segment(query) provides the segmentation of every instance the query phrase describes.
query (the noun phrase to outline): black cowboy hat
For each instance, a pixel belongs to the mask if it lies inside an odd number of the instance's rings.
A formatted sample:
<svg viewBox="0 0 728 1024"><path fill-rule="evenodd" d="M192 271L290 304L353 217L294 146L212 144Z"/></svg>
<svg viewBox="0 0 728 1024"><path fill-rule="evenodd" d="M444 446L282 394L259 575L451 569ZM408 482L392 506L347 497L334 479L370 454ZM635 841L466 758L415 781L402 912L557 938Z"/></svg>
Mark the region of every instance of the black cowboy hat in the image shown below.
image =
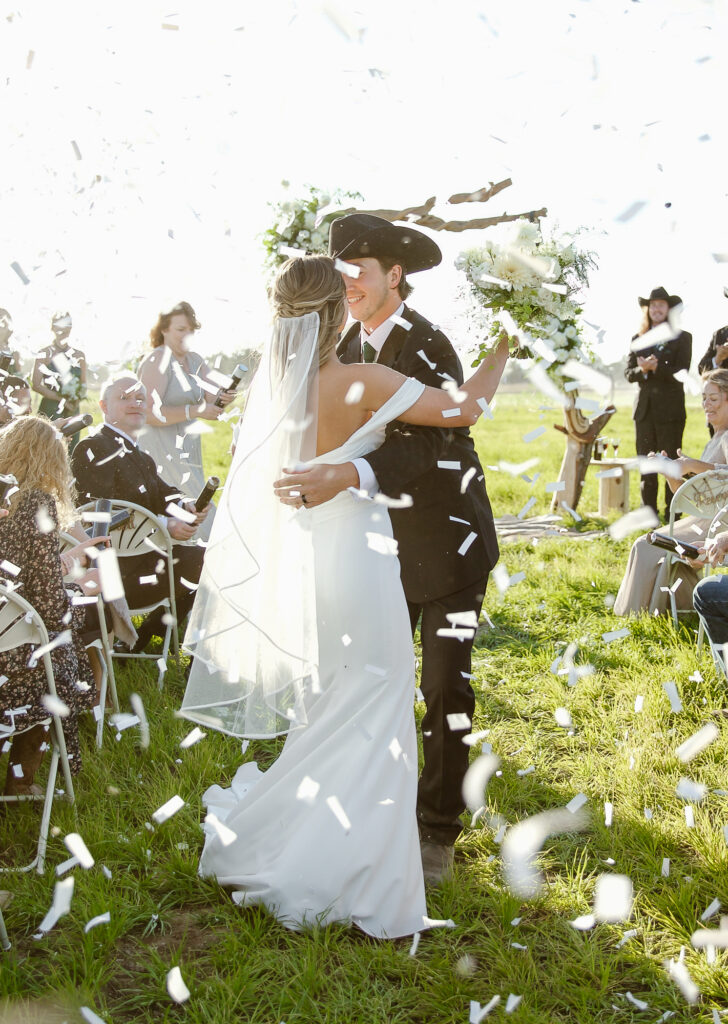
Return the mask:
<svg viewBox="0 0 728 1024"><path fill-rule="evenodd" d="M329 244L329 253L332 257L347 260L359 258L386 256L401 259L407 273L422 271L439 265L442 259L442 253L434 241L421 232L408 227L400 227L374 215L355 213L334 220L331 225Z"/></svg>
<svg viewBox="0 0 728 1024"><path fill-rule="evenodd" d="M682 299L676 295L670 296L663 286L661 286L652 290L648 298L637 297L639 305L643 307L648 306L651 301L656 300L663 300L667 302L669 309L682 303Z"/></svg>

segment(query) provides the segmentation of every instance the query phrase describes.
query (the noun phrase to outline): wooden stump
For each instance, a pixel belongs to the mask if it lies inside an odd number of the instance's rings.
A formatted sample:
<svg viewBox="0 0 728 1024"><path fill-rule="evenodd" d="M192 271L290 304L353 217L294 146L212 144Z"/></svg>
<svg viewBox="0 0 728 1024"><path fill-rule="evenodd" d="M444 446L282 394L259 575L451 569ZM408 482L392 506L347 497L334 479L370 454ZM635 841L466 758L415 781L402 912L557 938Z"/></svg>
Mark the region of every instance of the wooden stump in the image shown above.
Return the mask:
<svg viewBox="0 0 728 1024"><path fill-rule="evenodd" d="M555 428L567 435L567 444L558 480L565 482L565 488L554 493L551 507L552 511L557 511L562 503L575 511L579 502L587 470L591 460L593 443L616 410L614 406L610 406L602 413L590 421L575 406L578 393L574 391L569 394L568 403L564 410L564 425L554 424Z"/></svg>

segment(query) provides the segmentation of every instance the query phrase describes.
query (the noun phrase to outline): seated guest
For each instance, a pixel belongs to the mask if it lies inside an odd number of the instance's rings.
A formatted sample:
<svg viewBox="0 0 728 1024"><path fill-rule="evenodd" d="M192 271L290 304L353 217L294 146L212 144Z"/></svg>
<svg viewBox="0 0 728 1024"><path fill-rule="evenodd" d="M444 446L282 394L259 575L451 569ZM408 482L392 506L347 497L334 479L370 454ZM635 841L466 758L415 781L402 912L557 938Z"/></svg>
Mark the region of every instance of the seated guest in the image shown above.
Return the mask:
<svg viewBox="0 0 728 1024"><path fill-rule="evenodd" d="M703 356L702 356L698 365L698 372L702 373L726 366L728 359L728 326L723 326L714 333L707 349Z"/></svg>
<svg viewBox="0 0 728 1024"><path fill-rule="evenodd" d="M728 575L713 575L700 580L697 584L693 593L693 606L702 618L707 635L714 646L721 647L728 642ZM708 539L703 546L703 556L714 567L722 564L728 552L728 531L723 531Z"/></svg>
<svg viewBox="0 0 728 1024"><path fill-rule="evenodd" d="M668 583L668 569L664 550L650 544L645 534L632 545L626 570L616 598L613 611L617 616L644 611L663 613L667 609L670 598L666 590ZM704 375L702 403L707 423L714 428L715 433L706 446L700 459L688 458L679 450L675 465L682 478L715 469L728 469L728 369L719 369ZM673 533L676 539L698 545L704 541L711 520L688 515L674 524ZM683 581L675 592L676 603L679 610L690 610L692 591L698 578L695 568L686 562L674 563L674 571ZM670 488L675 491L684 480L667 477Z"/></svg>
<svg viewBox="0 0 728 1024"><path fill-rule="evenodd" d="M9 495L10 513L0 521L0 578L11 584L40 614L52 640L69 629L72 637L50 651L57 692L70 713L62 721L72 772L77 773L81 766L78 732L78 714L92 707L96 699L92 672L82 639L87 627L87 605L75 604L71 595L98 594L98 581L95 571L78 579L79 587L64 585L59 545L59 525L64 528L75 519L73 487L65 441L45 418L30 415L16 419L0 432L0 474L14 474L19 488ZM10 762L4 793L8 795L27 795L39 792L33 781L48 737L44 724L50 716L41 701L48 688L43 661L30 668L31 647L26 645L0 653L0 723L20 730L11 741Z"/></svg>
<svg viewBox="0 0 728 1024"><path fill-rule="evenodd" d="M153 459L138 447L136 439L146 420L147 397L145 387L129 373L107 382L101 392L100 406L104 416L104 424L97 433L79 442L72 454L72 467L81 504L101 498L117 499L141 505L156 515L164 517L168 504L177 502L180 493L159 475ZM208 513L206 509L196 514L192 524L170 516L166 522L171 538L181 543L174 545L175 587L178 621L182 622L191 608L195 594L182 580L198 584L205 550L201 546L182 544L192 538ZM148 553L121 558L119 564L128 604L132 608L151 604L167 595L166 564L160 565L160 555L151 549ZM163 608L158 608L148 616L140 628L134 652L142 651L154 635L164 636ZM156 581L141 583L141 577L156 577ZM194 512L191 502L186 506Z"/></svg>

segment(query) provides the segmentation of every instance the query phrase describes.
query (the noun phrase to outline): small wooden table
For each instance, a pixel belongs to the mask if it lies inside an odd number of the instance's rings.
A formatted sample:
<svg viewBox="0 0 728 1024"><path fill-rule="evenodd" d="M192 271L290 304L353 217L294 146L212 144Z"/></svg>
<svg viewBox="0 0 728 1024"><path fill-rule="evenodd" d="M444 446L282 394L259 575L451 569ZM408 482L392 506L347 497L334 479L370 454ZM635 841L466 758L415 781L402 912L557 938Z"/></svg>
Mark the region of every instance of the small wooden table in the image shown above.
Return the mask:
<svg viewBox="0 0 728 1024"><path fill-rule="evenodd" d="M590 464L598 469L597 471L621 470L621 472L599 477L599 491L598 514L603 517L610 511L616 509L625 514L629 510L630 470L629 466L634 460L614 458L597 460L592 459Z"/></svg>

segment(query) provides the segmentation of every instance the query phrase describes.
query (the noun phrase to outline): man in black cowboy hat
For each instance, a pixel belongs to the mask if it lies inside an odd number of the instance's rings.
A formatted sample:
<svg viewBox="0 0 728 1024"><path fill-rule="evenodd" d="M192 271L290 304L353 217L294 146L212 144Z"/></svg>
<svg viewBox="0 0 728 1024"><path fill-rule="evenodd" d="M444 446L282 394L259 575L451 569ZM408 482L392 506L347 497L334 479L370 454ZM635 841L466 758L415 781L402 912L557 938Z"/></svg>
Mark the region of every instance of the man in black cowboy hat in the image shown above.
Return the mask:
<svg viewBox="0 0 728 1024"><path fill-rule="evenodd" d="M340 491L351 486L397 499L404 493L411 496L411 508L391 508L392 527L398 544L402 581L414 630L419 620L422 646L421 688L427 706L422 725L424 766L418 789L418 812L425 879L437 883L451 872L454 843L461 829L459 815L463 811L462 782L468 766L468 747L462 742L469 729L476 701L470 682L472 642L490 571L499 557L492 513L484 485L482 469L468 430L418 427L395 422L388 425L384 444L365 458L340 466L318 466L276 482L280 497L299 489L309 507L329 500ZM350 312L357 323L345 333L336 350L343 363L377 361L434 387L464 381L460 362L449 340L439 329L404 303L412 289L405 276L440 264L440 248L425 234L366 214L354 214L332 222L329 253L347 264L342 270Z"/></svg>
<svg viewBox="0 0 728 1024"><path fill-rule="evenodd" d="M641 336L667 322L671 310L683 302L678 295L671 295L661 286L652 290L648 298L639 297L638 301L645 313L640 331L634 336L625 372L626 380L639 386L633 409L636 435L636 450L638 455L663 452L674 459L681 445L686 419L684 390L682 382L675 378L676 373L689 370L692 356L692 336L684 331L677 331L645 347L640 346ZM654 473L641 476L641 504L652 507L657 516L658 476ZM668 518L672 492L665 481L665 516Z"/></svg>

